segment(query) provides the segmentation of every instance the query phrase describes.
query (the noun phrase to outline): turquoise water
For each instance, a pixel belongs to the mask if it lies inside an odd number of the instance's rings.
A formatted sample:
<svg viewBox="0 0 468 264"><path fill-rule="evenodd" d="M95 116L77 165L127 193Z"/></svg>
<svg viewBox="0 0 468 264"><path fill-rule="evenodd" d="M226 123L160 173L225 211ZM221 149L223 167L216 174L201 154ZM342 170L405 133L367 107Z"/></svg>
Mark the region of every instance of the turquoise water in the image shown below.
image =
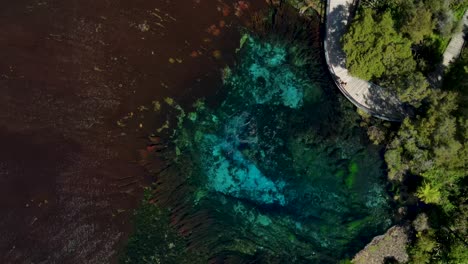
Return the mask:
<svg viewBox="0 0 468 264"><path fill-rule="evenodd" d="M334 92L324 76L316 73L324 70L313 60L300 59L302 49L278 38L258 37L246 34L242 39L236 67L224 69L224 89L226 96L217 108L206 107L202 100L195 103L193 111L180 117L174 138L174 159L177 169L182 173L178 176L161 176L160 181L171 181L170 177L184 177L185 191L181 192L179 187L161 187L161 192L171 192L182 197L166 200L166 205L173 209L172 216L180 221L175 227L182 230L189 242L189 250L206 253L211 258L231 259L235 263L253 261L263 263L334 263L355 253L375 235L382 233L391 223L387 196L383 187L384 171L379 147L372 146L359 126L358 117L351 105Z"/></svg>

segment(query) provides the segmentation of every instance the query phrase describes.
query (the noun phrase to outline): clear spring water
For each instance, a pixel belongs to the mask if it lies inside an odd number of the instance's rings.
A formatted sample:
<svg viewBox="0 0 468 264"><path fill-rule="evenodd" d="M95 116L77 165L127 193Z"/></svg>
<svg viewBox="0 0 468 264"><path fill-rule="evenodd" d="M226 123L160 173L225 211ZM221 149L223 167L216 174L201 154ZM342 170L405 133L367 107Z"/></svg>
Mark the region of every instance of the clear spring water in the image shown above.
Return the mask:
<svg viewBox="0 0 468 264"><path fill-rule="evenodd" d="M210 109L200 102L195 105L195 111L182 118L175 136L176 152L176 163L186 171L190 171L189 180L193 193L190 202L197 211L208 209L216 213L216 222L222 231L215 232L211 239L219 242L215 248L205 249L213 254L238 255L244 258L267 263L267 258L302 263L332 263L351 255L361 248L375 235L382 233L390 223L388 200L383 185L384 174L383 163L378 147L370 145L358 124L358 117L351 105L332 92L333 87L319 75L310 74L323 69L301 60L300 49L275 39L259 38L246 35L242 38L238 62L234 69L224 69L224 88L227 94L218 108Z"/></svg>

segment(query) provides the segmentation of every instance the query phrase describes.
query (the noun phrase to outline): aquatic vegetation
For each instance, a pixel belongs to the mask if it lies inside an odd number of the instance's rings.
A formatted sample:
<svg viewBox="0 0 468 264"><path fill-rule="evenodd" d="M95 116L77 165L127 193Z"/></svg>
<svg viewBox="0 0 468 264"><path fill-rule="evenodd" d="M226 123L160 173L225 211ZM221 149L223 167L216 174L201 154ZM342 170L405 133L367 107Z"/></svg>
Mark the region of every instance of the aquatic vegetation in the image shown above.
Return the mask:
<svg viewBox="0 0 468 264"><path fill-rule="evenodd" d="M348 188L352 188L355 182L356 176L358 172L358 166L356 162L351 162L349 165L348 170L349 168L349 174L345 181Z"/></svg>
<svg viewBox="0 0 468 264"><path fill-rule="evenodd" d="M177 127L172 142L173 151L166 152L164 159L170 163L164 171L156 176L154 200L157 205L170 210L171 225L187 242L187 251L206 253L212 261L220 260L229 263L334 263L353 254L369 240L390 224L386 195L381 183L383 172L379 148L364 139L365 133L357 124L357 114L345 100L339 100L329 87L319 65L314 62L314 45L305 53L308 38L282 38L276 35L291 30L280 30L284 25L277 19L273 28L256 24L257 29L276 28L275 34L262 29L243 36L238 54L240 63L231 69L225 70L223 87L226 91L226 96L217 108L211 108L198 101L192 112L180 110ZM170 105L177 108L178 104L173 101ZM305 57L299 60L300 54Z"/></svg>
<svg viewBox="0 0 468 264"><path fill-rule="evenodd" d="M148 263L195 263L197 258L203 263L202 259L194 254L190 254L184 250L185 246L184 239L180 236L170 227L169 223L168 212L156 206L151 200L151 194L150 190L145 190L144 199L141 206L136 212L134 216L134 220L136 228L134 235L130 238L125 250L125 254L121 258L121 263L141 263L141 261Z"/></svg>

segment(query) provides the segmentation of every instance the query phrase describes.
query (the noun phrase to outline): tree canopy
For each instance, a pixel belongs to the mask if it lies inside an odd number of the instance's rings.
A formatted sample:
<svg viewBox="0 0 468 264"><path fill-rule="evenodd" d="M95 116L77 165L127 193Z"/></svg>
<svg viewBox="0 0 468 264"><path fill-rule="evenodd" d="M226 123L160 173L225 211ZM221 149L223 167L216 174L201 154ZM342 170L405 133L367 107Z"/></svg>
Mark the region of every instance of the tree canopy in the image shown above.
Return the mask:
<svg viewBox="0 0 468 264"><path fill-rule="evenodd" d="M358 15L350 28L348 33L344 35L343 40L344 43L343 48L347 56L347 66L351 73L356 76L366 80L378 79L384 75L391 75L414 71L416 66L411 53L411 42L400 34L396 32L391 14L387 12L381 15L377 15L373 10L368 9L364 9Z"/></svg>
<svg viewBox="0 0 468 264"><path fill-rule="evenodd" d="M419 229L415 225L416 237L410 251L411 263L464 263L468 258L468 240L468 225L466 221L468 214L468 82L468 50L464 50L460 58L448 69L442 89L431 88L424 75L435 70L435 66L439 63L457 22L468 7L468 0L363 0L361 7L347 34L342 39L347 59L347 66L351 74L366 80L371 80L384 87L394 90L402 102L406 102L418 108L415 117L405 119L394 135L384 126L376 124L369 127L370 138L375 141L384 142L386 133L392 135L388 142L385 157L388 169L388 176L399 188L395 198L403 205L422 205L416 210L429 214L428 223L425 228Z"/></svg>
<svg viewBox="0 0 468 264"><path fill-rule="evenodd" d="M350 28L348 33L343 36L344 50L347 56L347 66L351 74L366 80L372 80L387 88L395 91L401 101L419 107L422 100L427 97L429 85L422 73L417 71L411 48L411 41L395 30L395 26L390 12L379 14L370 9L362 9ZM411 32L415 38L420 38L427 33L421 32L417 33Z"/></svg>
<svg viewBox="0 0 468 264"><path fill-rule="evenodd" d="M401 31L409 36L409 37L414 43L418 43L422 41L424 37L429 35L433 32L434 24L432 18L432 12L421 4L407 12L404 23L402 26Z"/></svg>
<svg viewBox="0 0 468 264"><path fill-rule="evenodd" d="M403 175L409 174L421 176L425 183L420 189L418 194L420 198L429 202L439 204L447 211L453 209L448 197L454 192L458 192L457 183L462 177L466 176L466 164L468 164L468 147L465 136L467 132L466 119L457 118L451 114L457 109L457 94L449 92L435 91L431 94L432 102L425 117L419 117L414 120L406 119L399 130L398 135L389 146L385 156L389 169L389 175L390 179L402 180Z"/></svg>
<svg viewBox="0 0 468 264"><path fill-rule="evenodd" d="M459 111L465 116L468 116L468 48L464 48L462 52L460 57L451 65L444 79L443 89L450 91L455 91L459 93L459 103L460 107Z"/></svg>

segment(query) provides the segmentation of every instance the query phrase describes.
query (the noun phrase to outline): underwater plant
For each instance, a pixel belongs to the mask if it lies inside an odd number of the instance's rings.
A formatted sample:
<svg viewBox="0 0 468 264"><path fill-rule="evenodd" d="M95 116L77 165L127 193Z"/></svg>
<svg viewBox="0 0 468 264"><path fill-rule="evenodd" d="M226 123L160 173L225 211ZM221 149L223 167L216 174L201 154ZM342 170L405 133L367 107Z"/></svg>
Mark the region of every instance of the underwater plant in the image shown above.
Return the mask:
<svg viewBox="0 0 468 264"><path fill-rule="evenodd" d="M318 33L318 22L296 17L286 9L278 9L265 18L255 17L250 29L245 31L238 54L238 62L233 68L224 71L224 86L227 94L218 108L210 108L199 102L194 105L194 111L186 114L182 109L176 132L161 157L154 157L167 164L162 171L155 172L155 183L151 199L157 207L168 209L170 225L186 243L185 252L195 252L206 257L207 263L335 263L352 255L374 236L384 230L391 222L387 198L383 185L383 161L379 154L380 148L365 139L366 133L356 123L358 116L347 101L339 98L330 87L319 59L319 49L314 32Z"/></svg>

